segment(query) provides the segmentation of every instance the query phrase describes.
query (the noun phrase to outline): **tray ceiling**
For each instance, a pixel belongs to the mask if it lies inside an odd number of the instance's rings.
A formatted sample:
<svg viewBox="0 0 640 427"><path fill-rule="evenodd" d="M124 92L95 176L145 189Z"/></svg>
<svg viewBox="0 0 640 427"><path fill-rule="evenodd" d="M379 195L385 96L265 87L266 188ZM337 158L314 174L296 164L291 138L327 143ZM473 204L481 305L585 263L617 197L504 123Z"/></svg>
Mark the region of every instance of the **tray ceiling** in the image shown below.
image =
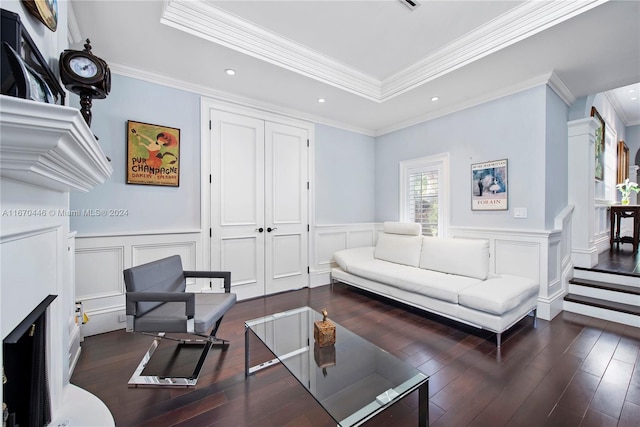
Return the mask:
<svg viewBox="0 0 640 427"><path fill-rule="evenodd" d="M202 93L271 105L329 124L346 124L355 130L378 134L547 82L569 103L580 97L640 82L640 2L574 1L423 1L419 8L411 10L397 0L377 1L148 1L72 1L79 29L78 39L91 38L95 53L107 60L115 72L173 84ZM223 73L228 67L237 71L233 78ZM319 105L317 98L327 101Z"/></svg>

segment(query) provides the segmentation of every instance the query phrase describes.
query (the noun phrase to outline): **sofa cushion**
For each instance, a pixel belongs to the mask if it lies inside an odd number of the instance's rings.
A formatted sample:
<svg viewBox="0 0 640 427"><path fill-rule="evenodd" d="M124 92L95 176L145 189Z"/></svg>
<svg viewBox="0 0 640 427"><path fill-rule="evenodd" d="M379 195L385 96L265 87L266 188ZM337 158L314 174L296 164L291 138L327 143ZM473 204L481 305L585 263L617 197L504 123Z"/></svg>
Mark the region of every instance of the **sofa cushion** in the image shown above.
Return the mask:
<svg viewBox="0 0 640 427"><path fill-rule="evenodd" d="M422 245L422 236L407 235L380 233L377 242L374 253L374 257L381 260L415 267L419 266L420 256Z"/></svg>
<svg viewBox="0 0 640 427"><path fill-rule="evenodd" d="M493 314L501 315L510 311L518 306L533 295L537 295L539 288L538 284L532 280L527 278L504 275L502 276L488 279L476 285L466 288L460 292L458 303L463 306Z"/></svg>
<svg viewBox="0 0 640 427"><path fill-rule="evenodd" d="M333 254L333 259L344 271L349 272L349 267L359 262L371 260L373 259L374 247L361 247L359 248L354 248L346 249L338 251Z"/></svg>
<svg viewBox="0 0 640 427"><path fill-rule="evenodd" d="M424 236L419 264L420 268L458 275L476 278L482 280L487 278L489 271L489 243L485 240L457 239L449 239Z"/></svg>
<svg viewBox="0 0 640 427"><path fill-rule="evenodd" d="M400 277L404 274L410 274L411 270L416 270L416 268L396 263L389 262L377 259L372 259L368 261L364 261L354 264L348 266L350 275L351 274L391 286L398 287L399 282L401 281Z"/></svg>
<svg viewBox="0 0 640 427"><path fill-rule="evenodd" d="M459 299L460 292L481 282L479 279L463 276L444 273L431 270L427 270L416 268L397 272L398 277L395 286L402 289L418 294L452 303L457 304Z"/></svg>

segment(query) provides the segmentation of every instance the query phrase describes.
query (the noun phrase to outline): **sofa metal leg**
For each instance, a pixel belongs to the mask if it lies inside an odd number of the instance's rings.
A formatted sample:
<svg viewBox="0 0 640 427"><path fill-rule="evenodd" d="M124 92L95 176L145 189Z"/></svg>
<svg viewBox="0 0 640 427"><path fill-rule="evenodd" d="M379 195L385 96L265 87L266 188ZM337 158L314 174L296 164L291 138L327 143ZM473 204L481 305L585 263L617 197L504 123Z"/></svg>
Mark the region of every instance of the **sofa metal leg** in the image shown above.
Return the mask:
<svg viewBox="0 0 640 427"><path fill-rule="evenodd" d="M501 348L501 341L502 333L497 333L496 336L497 347L498 349Z"/></svg>
<svg viewBox="0 0 640 427"><path fill-rule="evenodd" d="M533 316L533 327L536 328L537 328L537 308L535 308L532 310Z"/></svg>

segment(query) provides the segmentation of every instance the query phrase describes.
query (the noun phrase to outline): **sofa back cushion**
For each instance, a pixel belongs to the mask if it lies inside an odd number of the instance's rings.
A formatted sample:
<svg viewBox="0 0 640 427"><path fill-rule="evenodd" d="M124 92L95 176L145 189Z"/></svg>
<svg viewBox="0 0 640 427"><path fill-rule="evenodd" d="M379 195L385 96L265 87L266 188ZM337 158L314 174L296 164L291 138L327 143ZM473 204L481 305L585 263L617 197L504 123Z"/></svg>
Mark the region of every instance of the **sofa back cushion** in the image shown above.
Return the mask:
<svg viewBox="0 0 640 427"><path fill-rule="evenodd" d="M388 234L405 235L416 236L420 236L422 232L422 227L420 223L398 222L383 222L383 228L384 232Z"/></svg>
<svg viewBox="0 0 640 427"><path fill-rule="evenodd" d="M420 255L422 246L421 225L417 223L384 222L384 232L379 234L374 253L374 258L394 263L418 267L420 259Z"/></svg>
<svg viewBox="0 0 640 427"><path fill-rule="evenodd" d="M485 240L457 239L453 239L430 237L424 236L423 241L421 255L419 264L420 268L471 277L483 280L487 278L489 271L489 243Z"/></svg>

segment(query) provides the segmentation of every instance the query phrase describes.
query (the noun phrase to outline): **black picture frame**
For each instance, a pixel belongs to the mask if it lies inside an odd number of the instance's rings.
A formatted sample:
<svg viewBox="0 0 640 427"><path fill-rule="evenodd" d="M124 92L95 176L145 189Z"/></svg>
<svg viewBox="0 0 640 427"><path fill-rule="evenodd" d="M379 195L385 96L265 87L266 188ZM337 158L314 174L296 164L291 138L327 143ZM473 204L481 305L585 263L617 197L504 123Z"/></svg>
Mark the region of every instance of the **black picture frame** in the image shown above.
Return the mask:
<svg viewBox="0 0 640 427"><path fill-rule="evenodd" d="M15 51L24 64L29 67L27 77L32 74L43 80L53 96L53 104L65 105L65 92L60 83L58 78L53 72L24 27L18 14L2 9L1 10L0 26L1 32L1 43L6 43ZM7 50L3 48L1 53L2 57L0 61L1 68L0 83L2 87L2 94L19 97L16 85L12 85L12 79L17 78L13 74L13 70L9 60Z"/></svg>
<svg viewBox="0 0 640 427"><path fill-rule="evenodd" d="M7 42L3 42L2 45L12 72L13 81L12 85L17 91L17 96L24 99L30 99L36 101L48 103L56 103L53 94L45 81L32 67L25 63L23 59L18 54Z"/></svg>

